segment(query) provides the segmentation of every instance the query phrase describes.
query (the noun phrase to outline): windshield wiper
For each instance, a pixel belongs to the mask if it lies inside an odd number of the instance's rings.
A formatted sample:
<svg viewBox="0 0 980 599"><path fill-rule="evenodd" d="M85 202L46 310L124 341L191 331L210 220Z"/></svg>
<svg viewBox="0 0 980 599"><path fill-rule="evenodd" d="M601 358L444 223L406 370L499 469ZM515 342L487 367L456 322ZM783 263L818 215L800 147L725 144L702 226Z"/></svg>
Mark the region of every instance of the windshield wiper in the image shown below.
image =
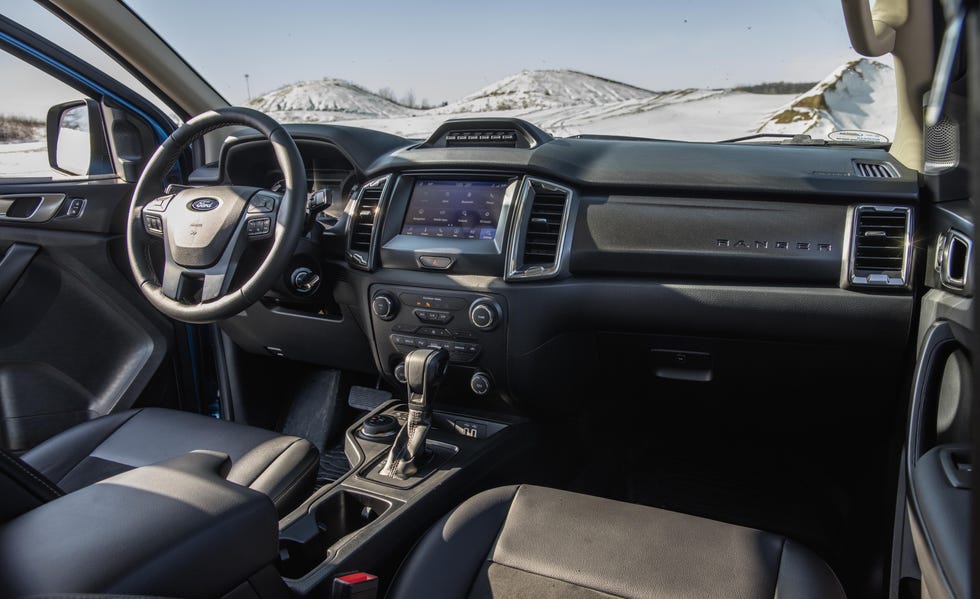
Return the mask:
<svg viewBox="0 0 980 599"><path fill-rule="evenodd" d="M759 133L746 136L723 140L715 143L735 143L745 141L770 138L781 139L778 145L809 146L842 146L868 148L890 148L889 144L885 142L880 143L876 142L870 142L864 143L857 141L849 141L814 139L810 135L802 134Z"/></svg>
<svg viewBox="0 0 980 599"><path fill-rule="evenodd" d="M800 134L757 133L751 135L718 141L717 143L735 143L749 140L771 138L784 139L780 144L791 145L827 145L828 141L819 139L813 139L810 135Z"/></svg>

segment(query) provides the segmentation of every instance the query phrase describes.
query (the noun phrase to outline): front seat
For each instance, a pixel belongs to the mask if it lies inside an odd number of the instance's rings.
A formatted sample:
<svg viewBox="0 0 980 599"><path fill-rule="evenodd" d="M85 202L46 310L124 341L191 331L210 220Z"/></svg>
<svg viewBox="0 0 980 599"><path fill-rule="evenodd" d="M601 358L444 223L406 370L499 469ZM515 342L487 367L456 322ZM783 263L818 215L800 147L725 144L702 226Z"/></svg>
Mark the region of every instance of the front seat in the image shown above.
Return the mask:
<svg viewBox="0 0 980 599"><path fill-rule="evenodd" d="M209 450L227 454L232 461L227 480L266 494L272 499L281 516L303 501L311 491L319 463L318 450L308 441L298 437L281 435L271 431L181 411L157 408L144 408L131 410L94 419L76 426L51 438L19 457L65 492L71 492L125 471L159 462L196 450Z"/></svg>
<svg viewBox="0 0 980 599"><path fill-rule="evenodd" d="M389 596L398 599L428 597L481 599L492 597L557 599L642 598L836 599L846 597L837 579L829 567L805 547L778 535L678 513L541 487L521 485L495 489L476 495L448 514L423 536L399 571Z"/></svg>

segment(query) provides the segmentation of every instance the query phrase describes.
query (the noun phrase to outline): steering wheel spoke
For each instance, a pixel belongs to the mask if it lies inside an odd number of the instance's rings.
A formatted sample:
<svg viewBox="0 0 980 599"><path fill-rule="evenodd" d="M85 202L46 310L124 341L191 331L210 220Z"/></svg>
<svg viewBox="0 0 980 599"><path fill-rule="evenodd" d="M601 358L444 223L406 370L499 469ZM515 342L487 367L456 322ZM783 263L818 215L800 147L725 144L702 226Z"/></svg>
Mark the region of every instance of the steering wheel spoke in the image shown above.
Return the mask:
<svg viewBox="0 0 980 599"><path fill-rule="evenodd" d="M229 264L202 270L183 267L171 261L167 261L164 267L161 288L162 293L170 299L190 305L212 301L227 293L227 287L234 275L234 266ZM227 271L220 268L227 267Z"/></svg>

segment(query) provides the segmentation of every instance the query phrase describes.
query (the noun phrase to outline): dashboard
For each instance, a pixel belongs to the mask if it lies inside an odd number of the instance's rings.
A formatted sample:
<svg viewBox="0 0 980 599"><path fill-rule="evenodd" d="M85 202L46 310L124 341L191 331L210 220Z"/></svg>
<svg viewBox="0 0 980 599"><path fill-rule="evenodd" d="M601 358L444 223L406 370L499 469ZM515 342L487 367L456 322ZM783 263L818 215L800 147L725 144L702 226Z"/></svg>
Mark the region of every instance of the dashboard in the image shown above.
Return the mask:
<svg viewBox="0 0 980 599"><path fill-rule="evenodd" d="M447 392L457 401L497 408L570 407L589 393L602 393L611 375L637 384L684 384L717 381L733 385L747 377L766 376L767 364L796 357L773 377L788 380L804 371L808 360L821 359L857 376L866 365L858 357L872 351L882 368L898 367L912 322L914 291L917 176L879 149L693 143L592 136L558 139L518 119L461 119L445 123L426 140L411 140L371 130L329 125L290 125L308 169L310 211L326 203L278 286L260 303L221 327L245 351L374 373L396 383L405 353L419 347L444 347L453 362ZM275 189L280 179L269 144L244 132L227 140L218 164L195 174L191 181L247 184ZM314 271L320 284L314 291L295 287L297 269ZM867 164L882 165L886 177L865 177Z"/></svg>

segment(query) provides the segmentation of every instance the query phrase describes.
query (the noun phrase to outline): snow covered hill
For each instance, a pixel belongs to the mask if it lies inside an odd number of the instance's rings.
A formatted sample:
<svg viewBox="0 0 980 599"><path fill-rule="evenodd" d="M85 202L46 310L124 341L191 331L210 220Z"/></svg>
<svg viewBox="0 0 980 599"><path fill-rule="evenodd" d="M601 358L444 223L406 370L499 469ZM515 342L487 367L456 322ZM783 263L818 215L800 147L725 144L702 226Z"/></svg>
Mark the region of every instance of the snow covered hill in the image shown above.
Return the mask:
<svg viewBox="0 0 980 599"><path fill-rule="evenodd" d="M764 94L722 89L692 89L657 92L572 70L527 70L505 78L442 107L425 110L404 107L346 81L325 79L286 86L256 99L251 105L285 122L338 122L381 130L413 138L426 138L443 120L457 116L506 116L527 119L555 135L602 134L708 141L737 137L759 132L784 133L807 133L820 138L835 129L866 129L893 137L895 107L894 74L891 67L862 58L842 65L828 77L803 94Z"/></svg>
<svg viewBox="0 0 980 599"><path fill-rule="evenodd" d="M433 111L439 114L456 114L476 112L519 110L541 110L571 106L600 105L626 101L646 99L656 95L653 91L571 70L525 70L494 83L472 94Z"/></svg>
<svg viewBox="0 0 980 599"><path fill-rule="evenodd" d="M248 106L269 114L278 119L288 122L306 121L321 122L367 118L390 118L410 116L419 111L402 106L344 80L326 78L321 80L307 81L285 86L254 99Z"/></svg>
<svg viewBox="0 0 980 599"><path fill-rule="evenodd" d="M805 133L815 137L825 137L830 131L842 129L862 129L880 133L892 139L894 133L896 108L896 94L893 68L878 62L864 58L843 64L821 82L767 116L757 131L772 133Z"/></svg>

